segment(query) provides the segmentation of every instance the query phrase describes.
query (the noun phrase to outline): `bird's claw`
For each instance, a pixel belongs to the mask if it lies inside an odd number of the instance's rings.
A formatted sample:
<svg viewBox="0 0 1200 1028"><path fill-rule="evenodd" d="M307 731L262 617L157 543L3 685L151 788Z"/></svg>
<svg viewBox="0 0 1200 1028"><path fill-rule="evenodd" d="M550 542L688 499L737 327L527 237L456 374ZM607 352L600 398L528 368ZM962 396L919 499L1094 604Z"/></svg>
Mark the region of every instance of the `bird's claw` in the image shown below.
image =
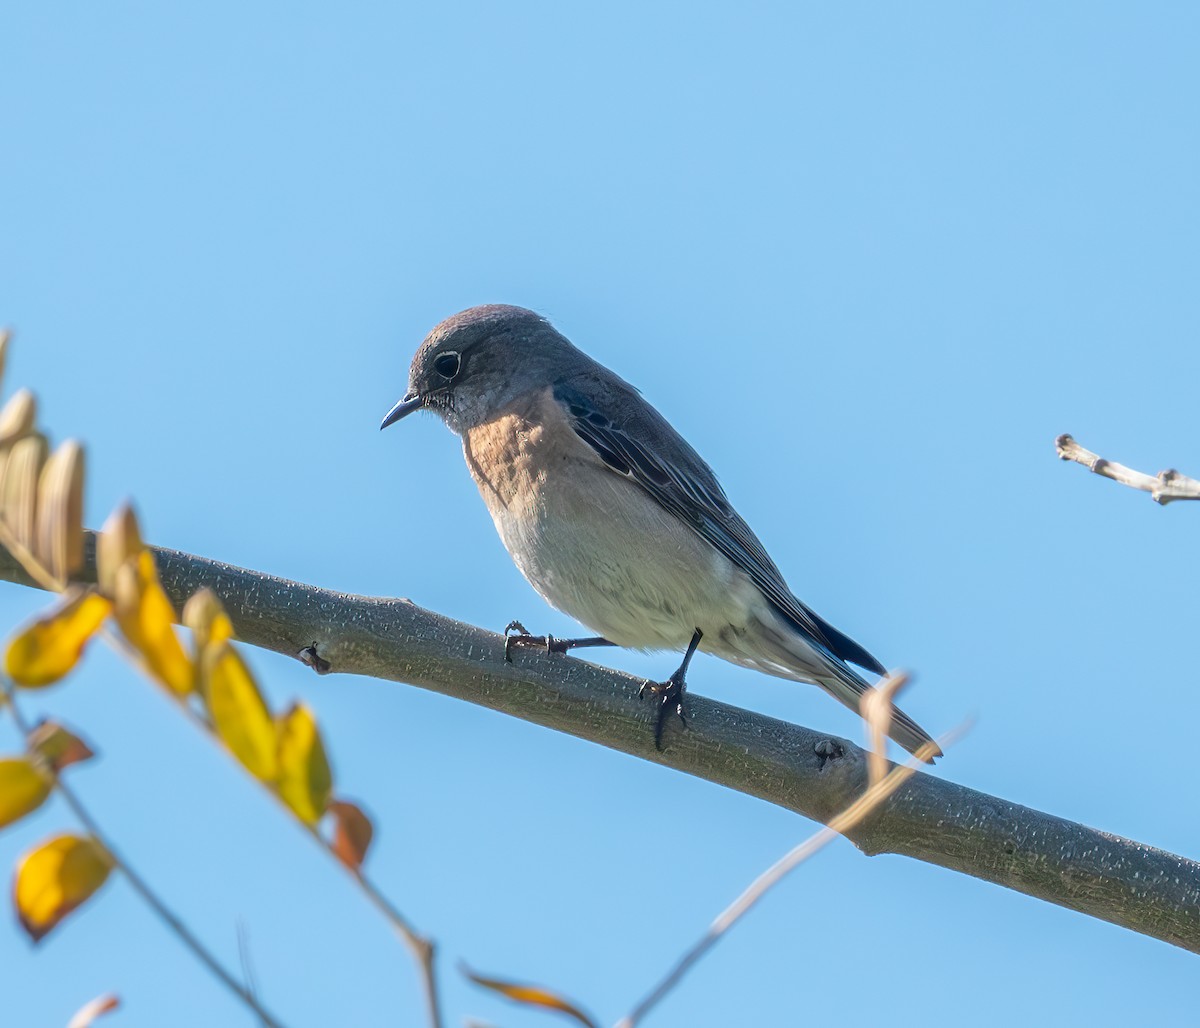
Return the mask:
<svg viewBox="0 0 1200 1028"><path fill-rule="evenodd" d="M297 655L301 662L312 669L318 674L328 674L332 668L330 662L321 656L318 652L318 643L314 641L311 645L301 649Z"/></svg>
<svg viewBox="0 0 1200 1028"><path fill-rule="evenodd" d="M508 623L504 630L505 641L504 646L504 659L505 663L511 663L511 649L513 645L528 645L545 646L547 653L560 652L566 652L566 647L552 636L548 634L544 636L533 636L519 620L513 620Z"/></svg>
<svg viewBox="0 0 1200 1028"><path fill-rule="evenodd" d="M662 750L662 739L665 723L673 707L686 731L688 724L684 709L683 697L686 687L684 676L677 671L664 682L645 681L639 690L639 700L648 693L658 701L654 734L655 746L658 751Z"/></svg>

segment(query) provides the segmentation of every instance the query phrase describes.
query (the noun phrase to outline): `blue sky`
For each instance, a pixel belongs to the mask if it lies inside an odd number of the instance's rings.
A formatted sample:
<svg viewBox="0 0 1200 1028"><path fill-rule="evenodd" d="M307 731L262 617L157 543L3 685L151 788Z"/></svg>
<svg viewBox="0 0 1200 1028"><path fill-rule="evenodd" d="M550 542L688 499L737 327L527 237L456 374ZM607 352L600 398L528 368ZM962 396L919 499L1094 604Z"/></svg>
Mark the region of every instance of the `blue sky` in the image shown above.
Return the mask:
<svg viewBox="0 0 1200 1028"><path fill-rule="evenodd" d="M934 773L1187 856L1200 854L1193 786L1200 697L1190 659L1198 510L1153 502L1054 459L1058 432L1137 468L1200 471L1193 399L1200 363L1197 13L1193 4L693 4L159 5L7 5L1 13L0 320L18 331L6 387L33 386L51 432L88 443L90 523L131 495L154 542L332 588L396 596L498 631L512 617L562 636L575 629L525 585L496 538L452 437L430 417L378 433L423 334L442 317L481 301L529 305L643 391L709 460L802 599L917 682L904 706L935 733L973 714L979 723ZM749 880L814 827L758 801L500 715L399 685L312 674L280 657L249 654L275 704L302 696L322 719L341 791L364 802L380 828L369 870L398 906L440 942L449 1023L553 1024L465 985L454 964L555 985L612 1023ZM842 841L801 870L707 959L659 1012L655 1025L792 1024L818 1005L846 1019L1007 1025L1033 1008L1047 1022L1181 1021L1194 1015L1195 957L1106 924L897 856L867 859ZM263 999L290 1025L418 1023L420 994L405 951L334 868L245 777L115 656L97 649L76 678L25 703L77 726L103 754L72 777L114 839L209 944L236 965L241 923ZM115 1026L242 1024L240 1012L118 881L35 950L0 918L6 1024L58 1024L99 991L124 997ZM690 678L694 691L857 739L857 720L820 694L699 657ZM0 867L71 818L55 803L0 837ZM0 588L0 625L16 625L45 599L15 586ZM661 679L675 658L612 652L613 665Z"/></svg>

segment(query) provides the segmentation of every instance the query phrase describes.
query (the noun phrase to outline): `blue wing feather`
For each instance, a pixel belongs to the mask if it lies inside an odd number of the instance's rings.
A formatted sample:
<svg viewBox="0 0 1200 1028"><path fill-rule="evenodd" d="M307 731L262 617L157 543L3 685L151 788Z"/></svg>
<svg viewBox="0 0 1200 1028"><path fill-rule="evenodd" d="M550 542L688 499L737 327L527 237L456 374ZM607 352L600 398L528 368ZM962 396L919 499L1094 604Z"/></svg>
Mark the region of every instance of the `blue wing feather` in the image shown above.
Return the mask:
<svg viewBox="0 0 1200 1028"><path fill-rule="evenodd" d="M564 379L555 385L553 395L563 408L573 429L614 472L630 478L659 504L682 521L744 571L778 611L817 646L837 660L848 661L877 674L885 673L882 664L861 646L829 624L792 594L778 569L748 526L734 511L711 470L650 406L638 397L633 409L643 422L659 421L656 425L631 423L617 425L590 400L579 384ZM655 437L665 440L674 453L656 453L645 441L648 428L656 428Z"/></svg>

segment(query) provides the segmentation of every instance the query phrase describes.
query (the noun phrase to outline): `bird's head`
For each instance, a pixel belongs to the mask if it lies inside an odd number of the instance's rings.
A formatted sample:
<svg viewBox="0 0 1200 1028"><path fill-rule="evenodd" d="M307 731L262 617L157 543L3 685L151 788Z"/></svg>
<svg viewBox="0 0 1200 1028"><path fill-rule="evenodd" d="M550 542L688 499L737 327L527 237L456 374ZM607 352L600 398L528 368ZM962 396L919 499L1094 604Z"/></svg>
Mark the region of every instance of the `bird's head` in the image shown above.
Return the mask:
<svg viewBox="0 0 1200 1028"><path fill-rule="evenodd" d="M458 434L485 422L515 399L541 384L550 385L568 353L583 356L541 316L524 308L497 304L473 307L444 320L427 335L411 362L407 394L384 416L381 429L424 407L435 412Z"/></svg>

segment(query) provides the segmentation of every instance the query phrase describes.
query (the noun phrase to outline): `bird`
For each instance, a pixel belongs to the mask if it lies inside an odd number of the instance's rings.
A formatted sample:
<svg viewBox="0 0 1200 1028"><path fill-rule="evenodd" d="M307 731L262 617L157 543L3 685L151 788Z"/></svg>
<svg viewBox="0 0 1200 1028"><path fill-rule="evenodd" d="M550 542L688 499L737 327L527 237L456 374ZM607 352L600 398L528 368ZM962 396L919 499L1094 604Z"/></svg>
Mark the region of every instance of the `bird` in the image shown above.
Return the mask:
<svg viewBox="0 0 1200 1028"><path fill-rule="evenodd" d="M661 749L664 718L672 708L683 719L687 668L697 649L782 679L817 685L855 712L872 687L852 665L879 676L886 670L874 656L795 597L766 549L731 504L711 468L637 389L576 347L538 313L515 305L491 304L468 308L431 329L411 360L406 394L384 415L381 430L417 411L433 411L461 440L465 460L502 541L521 573L545 600L598 634L574 641L531 636L518 621L509 624L506 644L537 642L561 653L577 646L612 645L644 651L683 651L683 663L666 681L645 686L660 702L654 742ZM909 752L942 755L933 740L912 718L895 708L888 734Z"/></svg>

